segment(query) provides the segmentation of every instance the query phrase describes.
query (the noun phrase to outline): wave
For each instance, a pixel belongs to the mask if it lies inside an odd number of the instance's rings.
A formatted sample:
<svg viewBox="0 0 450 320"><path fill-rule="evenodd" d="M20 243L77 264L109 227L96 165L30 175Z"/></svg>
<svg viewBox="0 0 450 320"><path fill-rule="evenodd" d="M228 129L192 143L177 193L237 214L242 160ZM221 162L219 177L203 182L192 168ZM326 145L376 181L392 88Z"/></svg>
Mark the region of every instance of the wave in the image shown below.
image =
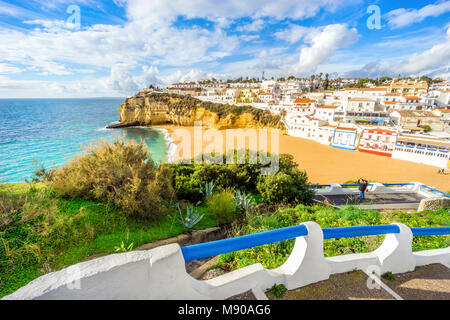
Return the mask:
<svg viewBox="0 0 450 320"><path fill-rule="evenodd" d="M159 131L163 133L164 134L164 138L166 141L168 149L167 152L167 159L168 163L170 163L174 162L174 157L177 150L177 145L172 141L174 141L167 129L161 128L152 128Z"/></svg>
<svg viewBox="0 0 450 320"><path fill-rule="evenodd" d="M115 125L120 123L120 121L114 121L105 126L94 130L97 131L106 131L111 129L108 129L108 125L109 126Z"/></svg>

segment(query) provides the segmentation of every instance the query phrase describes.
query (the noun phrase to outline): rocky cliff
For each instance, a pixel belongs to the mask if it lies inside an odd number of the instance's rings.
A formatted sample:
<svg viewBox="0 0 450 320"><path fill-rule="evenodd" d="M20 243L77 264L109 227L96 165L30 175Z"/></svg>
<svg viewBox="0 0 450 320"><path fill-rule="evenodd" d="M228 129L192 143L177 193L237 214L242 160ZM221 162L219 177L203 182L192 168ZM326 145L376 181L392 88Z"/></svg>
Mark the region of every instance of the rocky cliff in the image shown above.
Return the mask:
<svg viewBox="0 0 450 320"><path fill-rule="evenodd" d="M145 95L140 95L126 99L120 108L120 123L109 127L114 128L143 125L174 124L184 126L193 126L195 121L202 121L203 125L210 128L222 129L231 128L251 128L268 127L284 129L284 126L279 116L272 115L270 112L250 107L243 107L214 103L206 102L187 96L159 93L153 93Z"/></svg>

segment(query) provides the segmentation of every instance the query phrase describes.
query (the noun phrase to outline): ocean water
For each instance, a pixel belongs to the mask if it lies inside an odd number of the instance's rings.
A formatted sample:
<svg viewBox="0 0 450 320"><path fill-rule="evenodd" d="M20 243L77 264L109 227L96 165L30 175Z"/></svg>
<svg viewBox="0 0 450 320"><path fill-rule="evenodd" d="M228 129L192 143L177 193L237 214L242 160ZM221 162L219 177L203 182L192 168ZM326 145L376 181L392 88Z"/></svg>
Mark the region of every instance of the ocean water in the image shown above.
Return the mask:
<svg viewBox="0 0 450 320"><path fill-rule="evenodd" d="M118 136L125 136L125 139L134 139L139 142L141 138L148 146L154 161L159 162L169 160L168 148L170 143L168 136L164 131L143 127L127 128L110 130L104 127L119 120L119 108L124 99L118 98L98 98L94 99L0 99L0 183L11 183L22 182L33 177L38 166L43 165L47 168L52 168L65 164L71 157L83 151L82 147L101 138L111 141Z"/></svg>

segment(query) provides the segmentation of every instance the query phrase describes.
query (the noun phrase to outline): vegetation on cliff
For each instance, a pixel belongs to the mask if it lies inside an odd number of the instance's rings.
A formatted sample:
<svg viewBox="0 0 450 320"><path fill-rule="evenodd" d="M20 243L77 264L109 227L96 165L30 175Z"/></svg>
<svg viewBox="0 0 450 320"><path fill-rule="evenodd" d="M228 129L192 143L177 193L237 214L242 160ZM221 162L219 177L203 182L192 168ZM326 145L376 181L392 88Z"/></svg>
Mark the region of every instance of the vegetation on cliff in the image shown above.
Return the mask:
<svg viewBox="0 0 450 320"><path fill-rule="evenodd" d="M137 108L145 108L157 103L167 107L167 122L170 123L170 116L175 116L190 117L196 112L192 112L201 108L211 112L217 115L219 119L229 118L233 125L238 117L245 114L251 115L252 121L262 127L268 127L284 129L284 125L281 121L280 115L274 115L268 111L255 108L248 106L240 106L202 101L188 95L182 95L163 93L151 93L144 96L129 97L121 107L121 115L124 108L134 109ZM110 127L112 128L132 124L148 125L153 124L150 119L145 120L134 119L130 121L129 119L121 119L121 124Z"/></svg>

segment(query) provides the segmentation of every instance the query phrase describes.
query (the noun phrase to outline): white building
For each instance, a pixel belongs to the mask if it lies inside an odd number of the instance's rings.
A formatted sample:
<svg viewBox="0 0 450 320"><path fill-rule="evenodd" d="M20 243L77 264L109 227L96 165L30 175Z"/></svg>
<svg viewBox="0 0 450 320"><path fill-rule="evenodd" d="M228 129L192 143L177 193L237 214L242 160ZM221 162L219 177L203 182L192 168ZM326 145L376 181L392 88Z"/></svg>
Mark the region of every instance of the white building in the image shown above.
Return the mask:
<svg viewBox="0 0 450 320"><path fill-rule="evenodd" d="M313 140L326 145L330 145L332 137L334 133L335 126L330 126L327 121L323 120L307 115L303 115L299 116L292 116L287 118L285 122L289 135L296 137Z"/></svg>
<svg viewBox="0 0 450 320"><path fill-rule="evenodd" d="M441 90L440 92L439 90L439 95L437 101L438 105L443 108L450 106L450 90Z"/></svg>
<svg viewBox="0 0 450 320"><path fill-rule="evenodd" d="M329 106L323 105L321 106L317 106L316 109L315 117L316 117L319 119L328 121L330 123L334 121L336 111L340 108L337 106Z"/></svg>
<svg viewBox="0 0 450 320"><path fill-rule="evenodd" d="M357 128L349 127L339 127L339 126L335 128L331 143L332 147L349 150L354 150L357 148L358 142L357 137L358 139L358 130Z"/></svg>
<svg viewBox="0 0 450 320"><path fill-rule="evenodd" d="M430 90L450 90L450 82L441 82L439 83L435 83L430 86Z"/></svg>
<svg viewBox="0 0 450 320"><path fill-rule="evenodd" d="M353 97L355 98L351 98L348 100L347 111L354 112L373 112L375 111L375 107L376 101L372 99L363 97Z"/></svg>
<svg viewBox="0 0 450 320"><path fill-rule="evenodd" d="M302 95L299 95L294 101L291 107L288 108L287 111L299 115L313 115L316 111L316 100L311 99L306 97Z"/></svg>
<svg viewBox="0 0 450 320"><path fill-rule="evenodd" d="M267 103L272 100L274 100L274 97L272 93L260 93L258 96L258 103Z"/></svg>
<svg viewBox="0 0 450 320"><path fill-rule="evenodd" d="M425 136L411 135L399 135L396 144L392 154L392 158L400 159L435 166L441 168L449 168L449 160L450 144L449 140L443 139L433 138Z"/></svg>

